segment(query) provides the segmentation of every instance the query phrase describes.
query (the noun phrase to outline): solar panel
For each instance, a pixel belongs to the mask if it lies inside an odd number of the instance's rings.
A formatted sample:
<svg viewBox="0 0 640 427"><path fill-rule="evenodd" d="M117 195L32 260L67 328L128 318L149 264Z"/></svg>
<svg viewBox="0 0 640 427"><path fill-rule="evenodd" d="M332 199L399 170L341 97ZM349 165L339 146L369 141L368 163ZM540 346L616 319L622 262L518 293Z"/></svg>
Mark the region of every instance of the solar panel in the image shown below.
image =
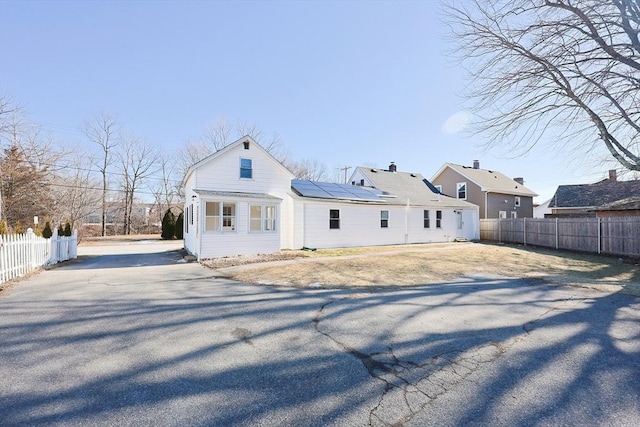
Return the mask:
<svg viewBox="0 0 640 427"><path fill-rule="evenodd" d="M323 182L319 182L304 180L292 180L291 185L294 190L303 197L311 197L331 199L361 200L372 201L383 201L379 196L380 192L367 189L347 184L342 184Z"/></svg>

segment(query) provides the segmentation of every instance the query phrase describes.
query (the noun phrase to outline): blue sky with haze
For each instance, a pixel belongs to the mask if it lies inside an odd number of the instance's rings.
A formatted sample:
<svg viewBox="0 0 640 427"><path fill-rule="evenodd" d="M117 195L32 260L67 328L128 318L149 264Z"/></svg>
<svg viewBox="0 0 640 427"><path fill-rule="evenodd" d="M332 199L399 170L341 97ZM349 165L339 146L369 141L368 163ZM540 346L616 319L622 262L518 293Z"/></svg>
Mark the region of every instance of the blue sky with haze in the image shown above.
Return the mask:
<svg viewBox="0 0 640 427"><path fill-rule="evenodd" d="M86 143L80 130L82 122L102 109L117 117L125 130L171 150L200 135L207 124L219 118L255 123L267 134L277 133L293 159L317 159L332 169L361 165L385 167L393 160L401 171L418 172L429 178L446 162L469 165L478 158L483 168L498 170L511 177L524 176L527 186L541 195L540 202L552 195L557 185L592 182L605 177L609 166L575 161L575 153L559 155L543 143L525 157L512 158L502 150L483 151L484 140L460 132L466 119L463 70L448 58L450 46L443 40L447 29L438 19L438 1L392 2L272 1L220 2L212 1L0 1L0 91L24 105L31 120L42 125L43 132L72 146Z"/></svg>

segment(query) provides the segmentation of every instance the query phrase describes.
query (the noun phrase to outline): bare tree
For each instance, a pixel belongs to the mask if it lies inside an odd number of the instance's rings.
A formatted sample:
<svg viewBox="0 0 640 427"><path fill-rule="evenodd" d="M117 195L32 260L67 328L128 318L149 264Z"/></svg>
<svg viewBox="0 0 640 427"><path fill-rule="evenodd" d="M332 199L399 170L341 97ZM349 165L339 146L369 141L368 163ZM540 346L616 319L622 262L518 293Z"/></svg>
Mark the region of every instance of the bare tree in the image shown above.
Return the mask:
<svg viewBox="0 0 640 427"><path fill-rule="evenodd" d="M107 205L107 195L109 187L108 182L109 174L108 170L112 163L113 159L113 151L117 145L119 137L118 132L119 132L117 124L114 118L103 111L84 123L83 132L88 139L99 147L101 154L94 164L98 169L102 178L102 196L101 235L105 237L106 233Z"/></svg>
<svg viewBox="0 0 640 427"><path fill-rule="evenodd" d="M640 171L640 3L636 0L466 0L445 7L445 16L462 63L470 74L469 97L478 116L476 132L490 136L489 146L507 146L520 152L528 151L545 136L577 148L582 155L602 146L622 165L629 170Z"/></svg>
<svg viewBox="0 0 640 427"><path fill-rule="evenodd" d="M154 211L158 214L156 222L161 223L163 213L168 209L178 204L179 197L178 182L175 177L175 167L171 162L168 156L159 154L158 164L159 168L155 182L150 188L154 198Z"/></svg>
<svg viewBox="0 0 640 427"><path fill-rule="evenodd" d="M157 161L158 161L158 155L152 145L135 137L131 136L123 140L118 156L122 180L122 186L124 193L124 219L123 223L125 236L131 234L132 223L134 217L133 213L136 191L139 191L144 180L154 174Z"/></svg>
<svg viewBox="0 0 640 427"><path fill-rule="evenodd" d="M310 159L305 159L298 161L288 160L283 163L295 176L297 179L316 181L327 181L329 178L326 165L318 160Z"/></svg>
<svg viewBox="0 0 640 427"><path fill-rule="evenodd" d="M99 180L94 177L92 169L87 167L87 163L92 163L90 154L82 153L75 153L66 163L67 167L63 170L59 171L53 178L52 187L52 192L57 205L54 211L54 224L68 219L72 226L77 229L85 220L89 215L95 211L95 206L99 204L102 199L102 192L99 190L100 184Z"/></svg>

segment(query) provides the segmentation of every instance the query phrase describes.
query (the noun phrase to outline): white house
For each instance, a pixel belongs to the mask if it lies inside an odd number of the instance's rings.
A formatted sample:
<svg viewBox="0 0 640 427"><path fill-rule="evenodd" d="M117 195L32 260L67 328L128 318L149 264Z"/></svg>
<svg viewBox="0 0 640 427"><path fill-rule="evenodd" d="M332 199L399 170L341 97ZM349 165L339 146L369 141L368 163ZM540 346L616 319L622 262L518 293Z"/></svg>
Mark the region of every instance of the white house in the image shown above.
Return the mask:
<svg viewBox="0 0 640 427"><path fill-rule="evenodd" d="M189 168L184 178L185 198L184 244L187 251L201 259L238 255L250 255L276 252L283 248L292 248L292 221L293 201L291 195L291 181L294 175L249 137L245 137L212 154Z"/></svg>
<svg viewBox="0 0 640 427"><path fill-rule="evenodd" d="M195 164L188 170L183 182L186 195L184 241L186 250L200 259L275 252L282 249L321 248L453 241L457 238L479 239L479 213L476 205L435 193L432 186L421 175L369 168L357 168L352 176L352 185L298 180L281 164L249 137L244 137Z"/></svg>

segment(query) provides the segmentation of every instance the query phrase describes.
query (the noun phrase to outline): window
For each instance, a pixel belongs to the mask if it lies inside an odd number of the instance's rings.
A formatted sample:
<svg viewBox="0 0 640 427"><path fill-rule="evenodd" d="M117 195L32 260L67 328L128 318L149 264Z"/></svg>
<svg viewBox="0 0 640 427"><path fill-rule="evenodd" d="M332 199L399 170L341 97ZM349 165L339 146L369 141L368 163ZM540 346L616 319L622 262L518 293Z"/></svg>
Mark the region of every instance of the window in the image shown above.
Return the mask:
<svg viewBox="0 0 640 427"><path fill-rule="evenodd" d="M231 203L219 202L206 202L205 209L205 231L235 231L236 216L236 205Z"/></svg>
<svg viewBox="0 0 640 427"><path fill-rule="evenodd" d="M438 193L442 194L442 185L435 185L435 187Z"/></svg>
<svg viewBox="0 0 640 427"><path fill-rule="evenodd" d="M436 228L442 228L442 211L440 210L436 210Z"/></svg>
<svg viewBox="0 0 640 427"><path fill-rule="evenodd" d="M276 206L272 205L250 205L250 232L261 232L276 231Z"/></svg>
<svg viewBox="0 0 640 427"><path fill-rule="evenodd" d="M510 214L511 214L511 218L513 219L517 218L517 212L515 211L511 211Z"/></svg>
<svg viewBox="0 0 640 427"><path fill-rule="evenodd" d="M429 210L424 210L423 216L424 220L423 224L424 228L430 228L430 223Z"/></svg>
<svg viewBox="0 0 640 427"><path fill-rule="evenodd" d="M336 209L330 209L329 214L329 228L332 229L340 229L340 211Z"/></svg>
<svg viewBox="0 0 640 427"><path fill-rule="evenodd" d="M383 228L388 228L389 220L389 211L385 210L381 210L383 211L380 211L380 227Z"/></svg>
<svg viewBox="0 0 640 427"><path fill-rule="evenodd" d="M190 205L189 214L189 221L187 221L191 224L189 225L193 225L194 223L194 208L193 204Z"/></svg>
<svg viewBox="0 0 640 427"><path fill-rule="evenodd" d="M457 198L460 199L466 199L467 197L466 184L466 182L462 182L464 183L458 183L456 184L457 192Z"/></svg>
<svg viewBox="0 0 640 427"><path fill-rule="evenodd" d="M240 161L240 178L252 179L252 161L251 159L247 159L241 158Z"/></svg>
<svg viewBox="0 0 640 427"><path fill-rule="evenodd" d="M516 207L520 207L521 205L521 198L519 196L515 196L515 205Z"/></svg>
<svg viewBox="0 0 640 427"><path fill-rule="evenodd" d="M185 216L186 220L184 221L183 228L184 233L188 233L189 231L189 206L187 206L185 210Z"/></svg>
<svg viewBox="0 0 640 427"><path fill-rule="evenodd" d="M506 219L506 211L499 211L499 219Z"/></svg>

